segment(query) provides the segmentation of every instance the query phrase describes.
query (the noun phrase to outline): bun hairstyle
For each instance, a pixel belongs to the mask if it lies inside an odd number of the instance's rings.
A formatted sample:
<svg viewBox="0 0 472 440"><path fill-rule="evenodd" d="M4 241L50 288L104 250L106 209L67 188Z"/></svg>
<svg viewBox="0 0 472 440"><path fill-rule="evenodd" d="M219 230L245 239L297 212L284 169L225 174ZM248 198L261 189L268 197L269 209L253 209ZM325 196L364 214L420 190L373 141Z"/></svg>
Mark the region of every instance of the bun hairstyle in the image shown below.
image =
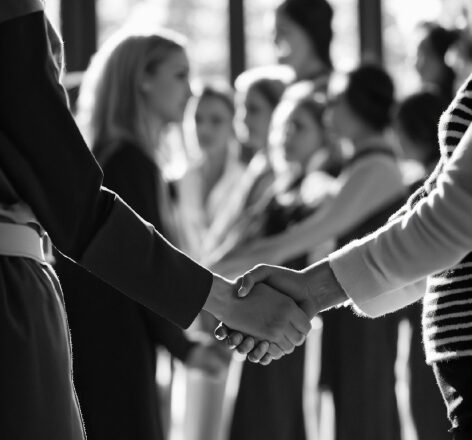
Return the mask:
<svg viewBox="0 0 472 440"><path fill-rule="evenodd" d="M392 118L392 110L395 102L393 81L387 72L381 66L373 64L365 64L348 73L347 83L344 95L349 106L360 119L372 128L376 130L382 130L386 128L390 125Z"/></svg>
<svg viewBox="0 0 472 440"><path fill-rule="evenodd" d="M309 38L316 53L326 66L331 69L333 67L330 52L330 48L333 35L332 26L333 10L330 4L325 0L285 0L278 6L277 10L283 13L302 28Z"/></svg>
<svg viewBox="0 0 472 440"><path fill-rule="evenodd" d="M447 50L458 40L460 36L460 32L455 29L447 29L434 22L422 22L419 27L426 33L426 38L432 51L439 59L444 60Z"/></svg>

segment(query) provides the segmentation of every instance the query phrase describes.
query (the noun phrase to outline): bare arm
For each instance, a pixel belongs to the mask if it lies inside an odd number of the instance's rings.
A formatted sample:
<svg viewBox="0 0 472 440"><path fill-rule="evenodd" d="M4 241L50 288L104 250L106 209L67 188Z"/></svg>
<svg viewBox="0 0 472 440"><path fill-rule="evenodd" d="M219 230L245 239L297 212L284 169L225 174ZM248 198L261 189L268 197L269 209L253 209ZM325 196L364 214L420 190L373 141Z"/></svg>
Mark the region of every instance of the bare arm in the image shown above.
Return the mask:
<svg viewBox="0 0 472 440"><path fill-rule="evenodd" d="M384 205L402 195L404 190L399 173L393 164L386 162L384 157L375 157L357 166L346 176L346 181L336 196L327 202L315 213L306 219L296 224L283 233L259 240L237 251L221 262L215 265L214 269L230 276L249 269L258 263L275 264L281 264L290 259L308 252L328 240L338 237L356 226Z"/></svg>

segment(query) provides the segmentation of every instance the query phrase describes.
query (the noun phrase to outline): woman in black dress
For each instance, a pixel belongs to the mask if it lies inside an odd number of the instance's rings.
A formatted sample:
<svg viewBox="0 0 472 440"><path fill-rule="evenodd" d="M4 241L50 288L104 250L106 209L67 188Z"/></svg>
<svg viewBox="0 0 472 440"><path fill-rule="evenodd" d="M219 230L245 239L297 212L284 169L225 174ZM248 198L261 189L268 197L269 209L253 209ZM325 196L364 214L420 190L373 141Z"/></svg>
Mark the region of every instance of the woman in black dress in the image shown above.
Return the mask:
<svg viewBox="0 0 472 440"><path fill-rule="evenodd" d="M112 288L64 259L60 259L57 268L62 281L73 342L74 376L88 437L92 440L101 438L155 440L164 438L160 399L155 381L156 369L156 347L163 345L173 355L191 367L196 367L216 374L224 366L223 355L214 347L190 342L180 329L142 306L119 294ZM86 74L79 99L79 119L84 125L84 133L90 137L93 152L104 170L106 185L121 194L125 201L159 230L175 245L179 245L179 233L169 186L163 176L159 154L162 150L161 134L169 123L181 120L190 92L188 81L188 62L182 45L176 40L157 35L144 36L130 36L118 42L109 42L98 52Z"/></svg>
<svg viewBox="0 0 472 440"><path fill-rule="evenodd" d="M289 226L305 217L310 211L303 198L302 191L303 183L312 157L324 149L324 132L322 120L323 104L316 101L309 94L295 99L289 96L280 102L274 113L271 132L272 143L269 147L269 155L275 175L275 181L270 192L263 201L266 206L261 215L254 218L253 222L260 223L253 229L258 229L260 235L265 237L282 232ZM306 439L303 409L303 391L305 351L304 347L298 347L294 352L277 363L264 367L246 362L243 367L238 394L236 400L230 435L231 440L248 440L266 438L277 440L302 440ZM236 250L215 266L218 271L225 273L246 268L244 260L232 259L232 255L238 254ZM301 255L284 263L297 270L307 264L306 255ZM239 245L243 251L248 243Z"/></svg>

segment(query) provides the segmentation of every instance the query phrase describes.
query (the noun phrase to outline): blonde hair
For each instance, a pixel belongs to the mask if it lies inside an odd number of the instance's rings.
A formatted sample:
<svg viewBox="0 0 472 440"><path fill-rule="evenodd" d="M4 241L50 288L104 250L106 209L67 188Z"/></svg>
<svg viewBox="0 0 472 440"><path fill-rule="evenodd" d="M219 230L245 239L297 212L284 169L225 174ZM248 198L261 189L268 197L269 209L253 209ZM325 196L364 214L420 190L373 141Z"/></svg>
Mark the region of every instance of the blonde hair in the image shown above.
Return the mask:
<svg viewBox="0 0 472 440"><path fill-rule="evenodd" d="M184 48L183 38L166 30L165 33L145 35L117 35L106 42L94 56L84 76L78 100L77 121L98 161L103 163L113 151L119 141L127 140L148 152L152 151L153 140L145 123L146 109L140 86L146 74L152 74L170 54Z"/></svg>

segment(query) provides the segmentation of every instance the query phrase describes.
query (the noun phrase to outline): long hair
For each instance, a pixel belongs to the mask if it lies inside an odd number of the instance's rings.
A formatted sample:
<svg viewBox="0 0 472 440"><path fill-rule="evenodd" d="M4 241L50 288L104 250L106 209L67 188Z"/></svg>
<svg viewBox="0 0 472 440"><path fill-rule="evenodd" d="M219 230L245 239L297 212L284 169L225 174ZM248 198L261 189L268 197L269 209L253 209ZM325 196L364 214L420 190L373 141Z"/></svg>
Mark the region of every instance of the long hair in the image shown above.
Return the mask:
<svg viewBox="0 0 472 440"><path fill-rule="evenodd" d="M77 121L94 154L99 162L103 163L112 152L118 141L127 140L149 153L152 149L153 140L146 124L146 108L141 85L145 75L154 73L173 51L184 49L179 35L167 34L135 35L123 37L119 35L106 42L93 58L84 77L78 100Z"/></svg>

